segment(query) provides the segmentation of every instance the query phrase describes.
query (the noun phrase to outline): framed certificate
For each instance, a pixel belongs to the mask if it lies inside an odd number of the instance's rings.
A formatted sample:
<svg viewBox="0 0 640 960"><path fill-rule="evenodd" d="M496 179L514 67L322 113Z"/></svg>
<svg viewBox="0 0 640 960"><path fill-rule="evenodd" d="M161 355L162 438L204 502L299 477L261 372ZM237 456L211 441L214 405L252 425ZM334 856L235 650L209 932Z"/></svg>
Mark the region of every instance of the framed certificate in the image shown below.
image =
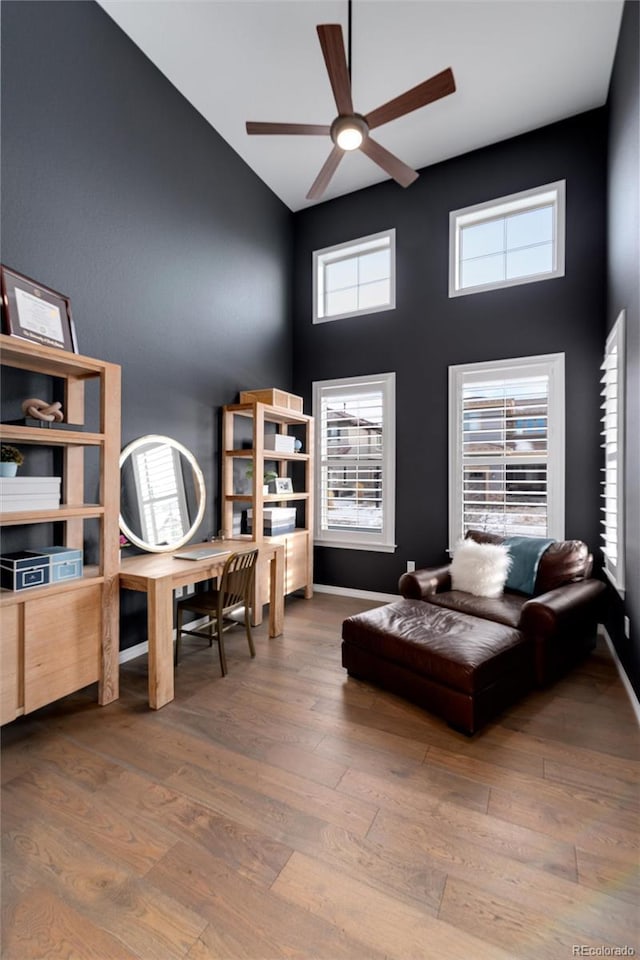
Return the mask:
<svg viewBox="0 0 640 960"><path fill-rule="evenodd" d="M2 318L3 332L9 335L48 346L77 353L78 349L69 298L20 274L4 265L0 265L0 289L2 301Z"/></svg>

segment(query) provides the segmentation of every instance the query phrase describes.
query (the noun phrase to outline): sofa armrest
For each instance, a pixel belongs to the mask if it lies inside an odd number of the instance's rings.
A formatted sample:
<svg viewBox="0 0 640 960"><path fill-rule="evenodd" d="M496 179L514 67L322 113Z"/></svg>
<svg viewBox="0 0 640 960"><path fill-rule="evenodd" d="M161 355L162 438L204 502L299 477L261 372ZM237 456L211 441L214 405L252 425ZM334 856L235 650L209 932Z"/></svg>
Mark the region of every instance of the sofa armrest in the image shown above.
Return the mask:
<svg viewBox="0 0 640 960"><path fill-rule="evenodd" d="M527 633L534 633L538 635L550 635L560 629L570 628L572 622L581 620L586 612L593 619L599 611L597 601L606 588L604 582L593 579L587 579L561 586L538 596L526 602L522 608L520 620L520 629Z"/></svg>
<svg viewBox="0 0 640 960"><path fill-rule="evenodd" d="M451 589L450 565L439 567L427 568L404 574L400 577L398 588L401 595L406 599L423 600L436 593Z"/></svg>
<svg viewBox="0 0 640 960"><path fill-rule="evenodd" d="M544 686L560 677L566 670L579 661L594 646L602 598L606 588L604 583L595 579L586 579L558 587L528 601L522 607L519 626L524 635L534 643L537 683Z"/></svg>

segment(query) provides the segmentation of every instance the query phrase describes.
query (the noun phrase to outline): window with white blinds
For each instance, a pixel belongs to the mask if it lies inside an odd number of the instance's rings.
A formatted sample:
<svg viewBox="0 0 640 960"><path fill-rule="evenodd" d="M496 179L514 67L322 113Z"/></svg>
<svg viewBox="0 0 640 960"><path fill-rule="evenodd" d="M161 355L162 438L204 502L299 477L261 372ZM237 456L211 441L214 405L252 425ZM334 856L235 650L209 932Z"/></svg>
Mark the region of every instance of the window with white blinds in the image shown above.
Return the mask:
<svg viewBox="0 0 640 960"><path fill-rule="evenodd" d="M330 546L387 551L395 550L395 373L317 382L313 390L313 408L316 425L316 513L315 538L317 543Z"/></svg>
<svg viewBox="0 0 640 960"><path fill-rule="evenodd" d="M503 536L516 535L564 538L564 354L522 359L463 365L450 367L450 550L469 529L483 530Z"/></svg>
<svg viewBox="0 0 640 960"><path fill-rule="evenodd" d="M624 521L623 512L624 498L623 494L624 474L623 456L624 452L624 330L625 312L622 310L606 342L601 381L602 411L602 445L604 452L604 461L601 497L601 533L605 572L621 594L624 592Z"/></svg>

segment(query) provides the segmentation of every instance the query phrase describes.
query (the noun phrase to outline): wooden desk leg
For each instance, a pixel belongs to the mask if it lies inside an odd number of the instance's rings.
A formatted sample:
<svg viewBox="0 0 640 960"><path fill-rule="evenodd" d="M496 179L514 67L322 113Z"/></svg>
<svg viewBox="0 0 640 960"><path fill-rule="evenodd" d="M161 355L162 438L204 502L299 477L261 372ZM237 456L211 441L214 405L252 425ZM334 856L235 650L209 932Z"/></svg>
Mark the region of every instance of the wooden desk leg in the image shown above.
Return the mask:
<svg viewBox="0 0 640 960"><path fill-rule="evenodd" d="M274 551L274 555L270 562L270 594L269 617L269 636L274 637L282 634L284 625L284 548Z"/></svg>
<svg viewBox="0 0 640 960"><path fill-rule="evenodd" d="M98 701L100 705L106 705L119 698L119 590L118 577L114 576L106 585L103 594L103 607L102 611L103 623L102 666L99 684L99 690Z"/></svg>
<svg viewBox="0 0 640 960"><path fill-rule="evenodd" d="M173 632L173 593L171 579L150 581L147 597L148 605L148 668L149 704L152 709L158 709L174 699Z"/></svg>
<svg viewBox="0 0 640 960"><path fill-rule="evenodd" d="M264 574L259 559L253 589L253 595L251 609L251 626L260 626L263 620L263 605L260 599L263 594L262 578Z"/></svg>

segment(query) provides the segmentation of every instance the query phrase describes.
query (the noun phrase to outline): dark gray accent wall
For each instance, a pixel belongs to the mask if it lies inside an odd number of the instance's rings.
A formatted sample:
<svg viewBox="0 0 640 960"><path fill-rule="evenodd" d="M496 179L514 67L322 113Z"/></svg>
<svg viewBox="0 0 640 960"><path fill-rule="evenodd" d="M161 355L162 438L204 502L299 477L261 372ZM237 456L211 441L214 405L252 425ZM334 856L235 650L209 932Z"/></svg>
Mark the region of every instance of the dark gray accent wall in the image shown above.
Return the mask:
<svg viewBox="0 0 640 960"><path fill-rule="evenodd" d="M292 225L288 210L94 2L6 2L2 2L2 262L70 296L81 352L123 365L123 444L145 433L163 433L178 439L193 451L204 470L209 500L202 536L219 528L220 406L235 400L239 389L272 385L291 388L292 337L290 296ZM133 626L140 603L136 598L122 621L122 646L144 639Z"/></svg>
<svg viewBox="0 0 640 960"><path fill-rule="evenodd" d="M406 191L390 181L295 214L294 390L310 399L311 381L395 370L397 378L396 554L321 548L316 549L316 582L393 593L409 559L423 566L445 561L448 536L448 439L447 382L449 364L562 352L566 355L567 464L566 475L566 537L584 539L595 549L599 530L599 370L605 327L605 249L606 115L603 108L425 169L418 180ZM566 179L566 274L563 278L448 299L449 211L561 179ZM397 306L394 311L311 325L311 262L313 250L390 228L396 227ZM426 137L429 129L428 108L424 117Z"/></svg>
<svg viewBox="0 0 640 960"><path fill-rule="evenodd" d="M639 93L640 7L637 2L626 2L624 9L609 95L608 156L608 297L607 323L610 329L622 309L626 309L626 401L625 530L626 593L624 603L612 589L612 603L607 626L619 656L640 697L640 97ZM630 638L624 637L624 613L630 618Z"/></svg>

